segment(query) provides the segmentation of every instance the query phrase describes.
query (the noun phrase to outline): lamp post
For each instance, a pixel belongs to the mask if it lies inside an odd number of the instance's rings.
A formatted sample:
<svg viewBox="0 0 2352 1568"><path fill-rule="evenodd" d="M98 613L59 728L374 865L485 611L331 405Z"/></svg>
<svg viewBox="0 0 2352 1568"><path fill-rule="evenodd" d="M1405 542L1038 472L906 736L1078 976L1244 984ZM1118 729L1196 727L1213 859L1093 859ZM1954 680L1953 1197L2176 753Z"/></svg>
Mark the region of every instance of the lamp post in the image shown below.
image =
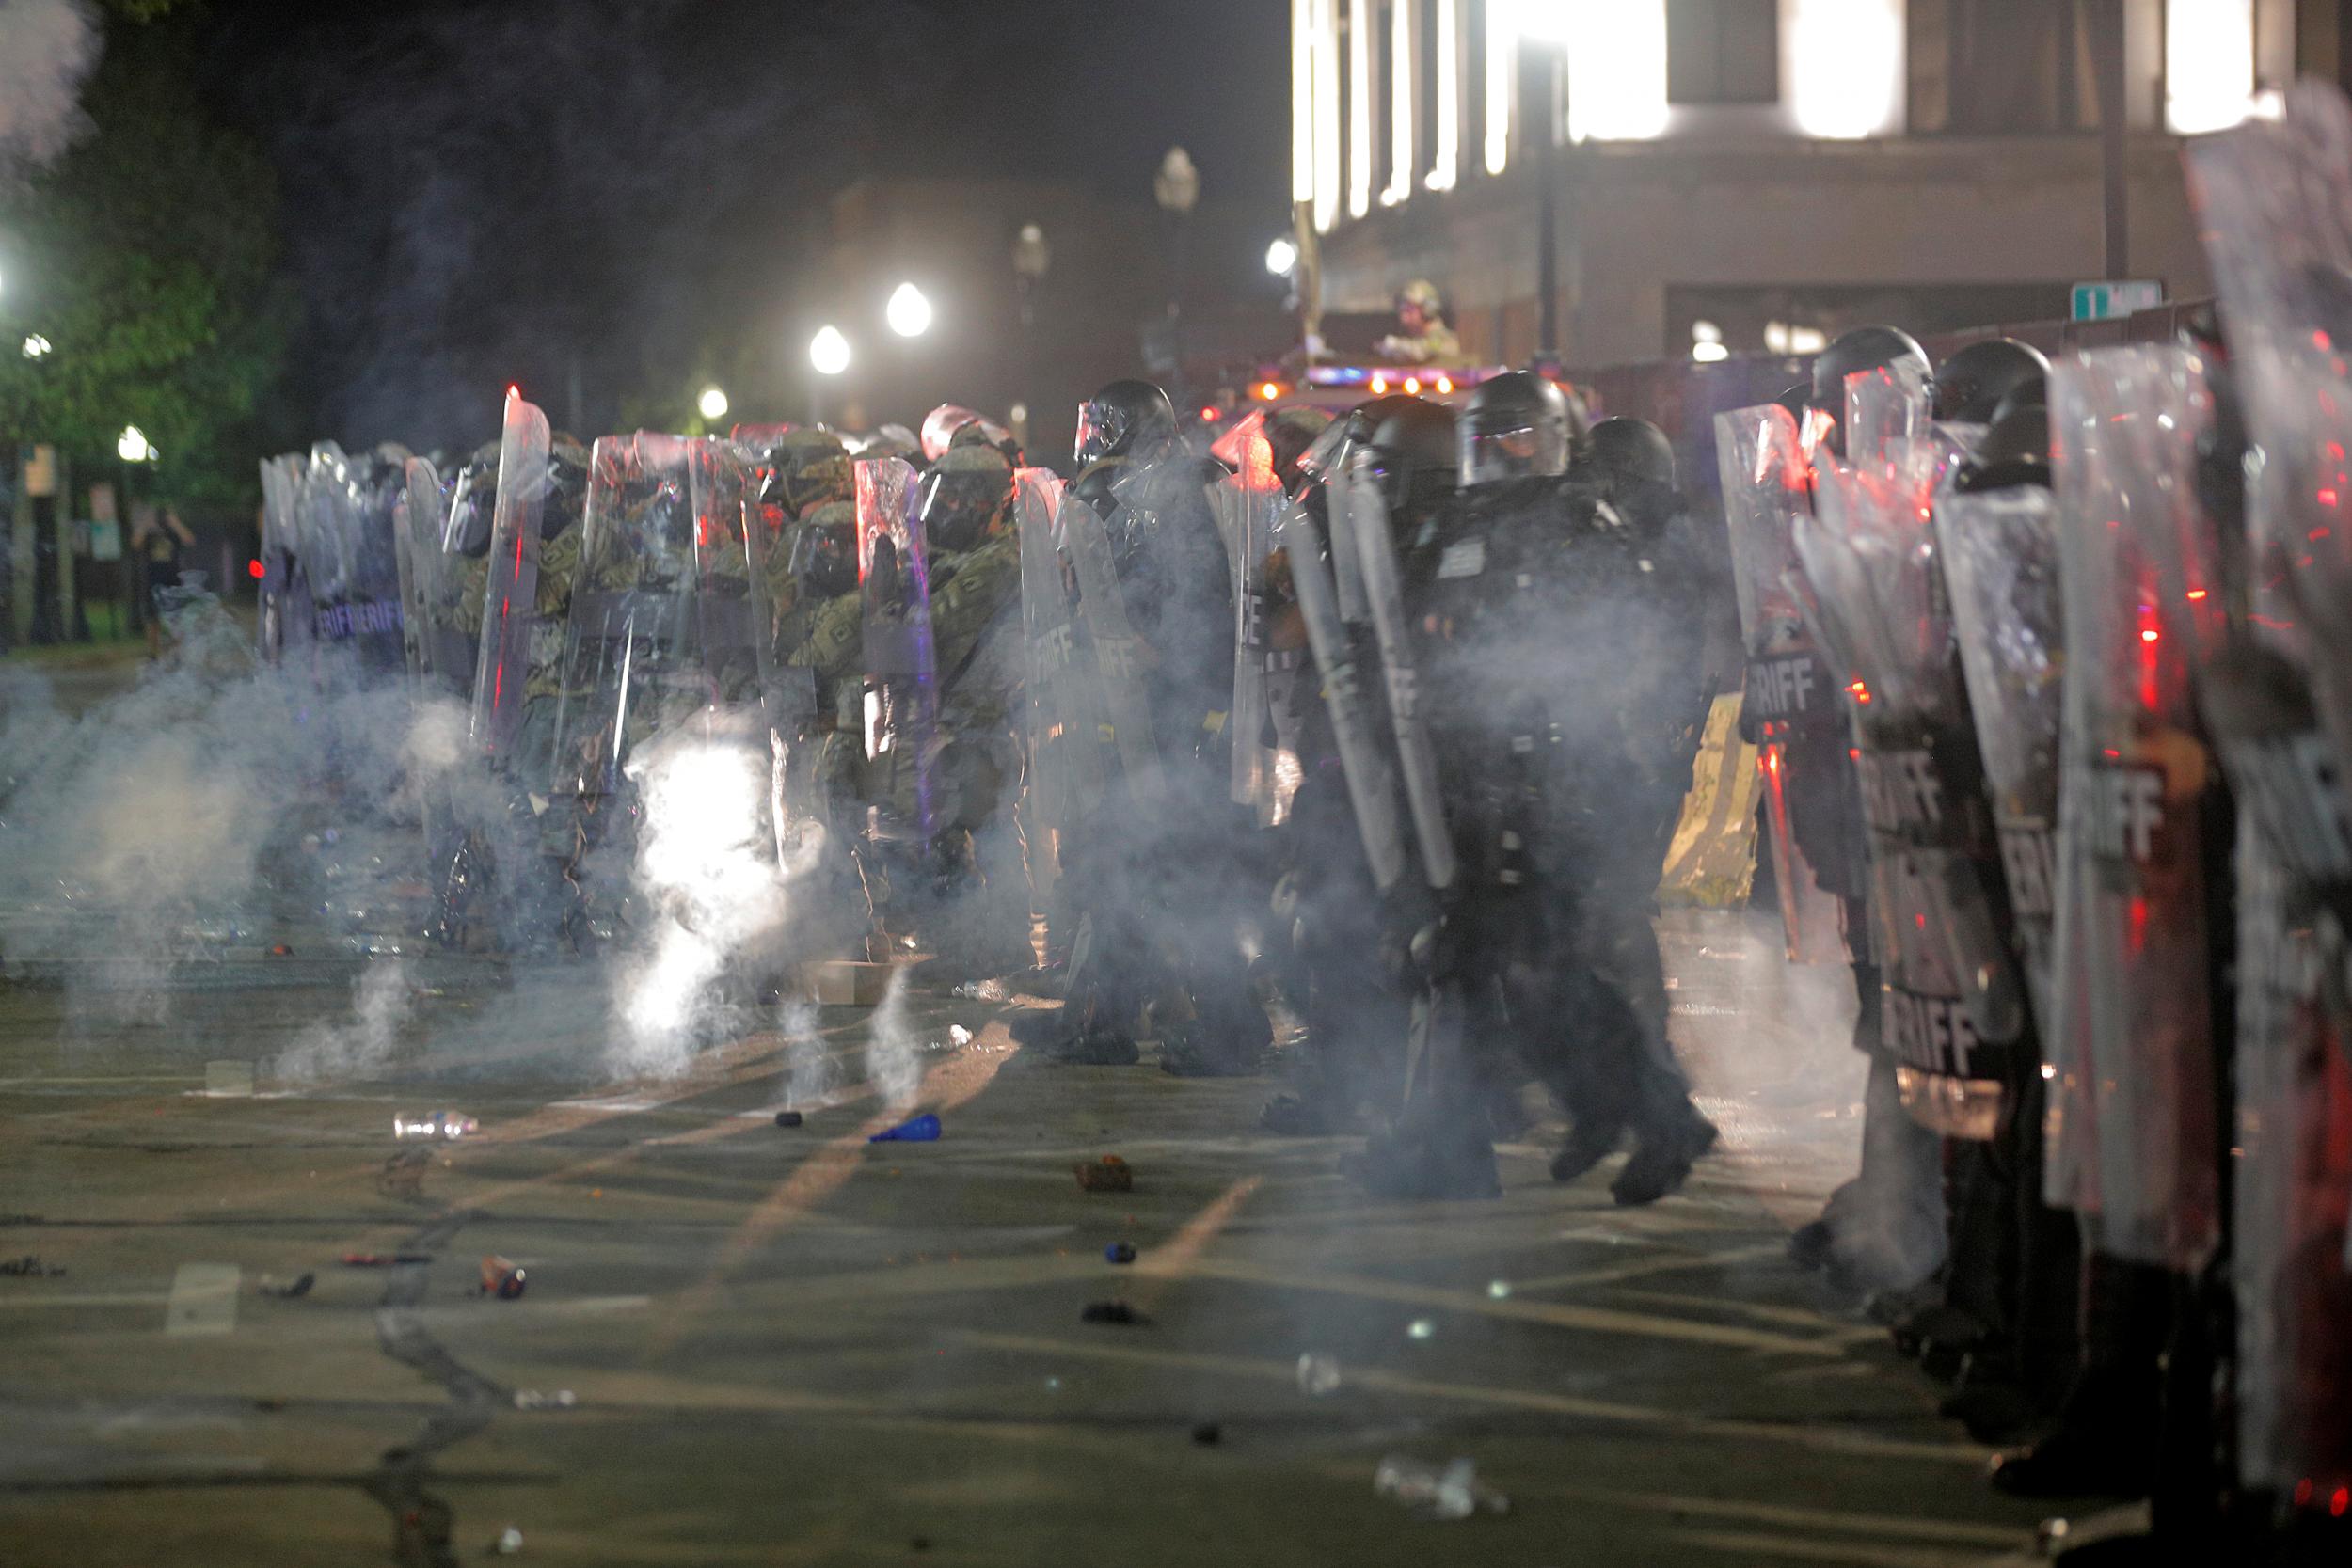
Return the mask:
<svg viewBox="0 0 2352 1568"><path fill-rule="evenodd" d="M1018 397L1014 400L1012 423L1015 439L1025 449L1029 445L1028 416L1034 403L1037 372L1034 327L1037 291L1051 266L1052 249L1040 225L1032 222L1021 225L1013 244L1011 261L1015 280L1021 340Z"/></svg>
<svg viewBox="0 0 2352 1568"><path fill-rule="evenodd" d="M1171 227L1169 296L1167 309L1170 358L1178 404L1184 403L1182 386L1184 356L1182 302L1185 273L1185 247L1190 217L1200 196L1200 178L1196 168L1183 146L1173 146L1167 152L1154 177L1154 198Z"/></svg>
<svg viewBox="0 0 2352 1568"><path fill-rule="evenodd" d="M697 409L704 421L714 423L724 418L731 405L725 391L713 384L703 389L697 400Z"/></svg>

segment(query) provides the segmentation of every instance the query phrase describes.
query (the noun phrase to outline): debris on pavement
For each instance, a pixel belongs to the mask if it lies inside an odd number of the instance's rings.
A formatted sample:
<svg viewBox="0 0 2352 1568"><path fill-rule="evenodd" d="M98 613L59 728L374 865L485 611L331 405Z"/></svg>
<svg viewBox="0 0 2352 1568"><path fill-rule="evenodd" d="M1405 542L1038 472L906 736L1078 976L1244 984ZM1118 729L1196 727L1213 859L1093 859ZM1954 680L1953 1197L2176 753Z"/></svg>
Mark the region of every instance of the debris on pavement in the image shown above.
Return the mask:
<svg viewBox="0 0 2352 1568"><path fill-rule="evenodd" d="M522 1534L518 1528L510 1526L504 1528L491 1544L490 1550L495 1555L515 1555L520 1552L523 1543Z"/></svg>
<svg viewBox="0 0 2352 1568"><path fill-rule="evenodd" d="M942 1132L939 1117L933 1114L926 1114L883 1132L870 1135L867 1140L868 1144L893 1141L913 1142L937 1141Z"/></svg>
<svg viewBox="0 0 2352 1568"><path fill-rule="evenodd" d="M399 1265L430 1263L434 1259L431 1253L410 1252L389 1254L355 1252L342 1254L340 1260L344 1266L358 1267L388 1267Z"/></svg>
<svg viewBox="0 0 2352 1568"><path fill-rule="evenodd" d="M259 1285L260 1293L264 1296L281 1299L297 1299L308 1294L315 1283L315 1273L307 1271L290 1282L282 1285L265 1277Z"/></svg>
<svg viewBox="0 0 2352 1568"><path fill-rule="evenodd" d="M1109 1244L1105 1249L1105 1259L1114 1264L1128 1264L1134 1262L1137 1255L1136 1248L1128 1243L1120 1242Z"/></svg>
<svg viewBox="0 0 2352 1568"><path fill-rule="evenodd" d="M950 1042L954 1045L960 1047L970 1044L974 1037L971 1031L962 1024L951 1025L948 1032Z"/></svg>
<svg viewBox="0 0 2352 1568"><path fill-rule="evenodd" d="M1324 1354L1311 1352L1300 1354L1296 1365L1296 1381L1301 1391L1311 1397L1322 1397L1333 1393L1340 1387L1342 1380L1341 1369L1337 1358Z"/></svg>
<svg viewBox="0 0 2352 1568"><path fill-rule="evenodd" d="M1418 1318L1410 1322L1406 1330L1408 1338L1415 1340L1427 1340L1434 1337L1435 1325L1432 1320L1425 1318Z"/></svg>
<svg viewBox="0 0 2352 1568"><path fill-rule="evenodd" d="M1087 1192L1108 1192L1124 1193L1133 1191L1133 1175L1131 1167L1118 1155L1104 1155L1096 1162L1083 1163L1073 1167L1080 1187Z"/></svg>
<svg viewBox="0 0 2352 1568"><path fill-rule="evenodd" d="M1082 1312L1082 1322L1126 1325L1142 1325L1150 1321L1123 1299L1114 1298L1089 1303Z"/></svg>
<svg viewBox="0 0 2352 1568"><path fill-rule="evenodd" d="M803 1115L799 1111L777 1111L774 1116L774 1125L780 1128L798 1128L803 1124Z"/></svg>
<svg viewBox="0 0 2352 1568"><path fill-rule="evenodd" d="M548 1392L534 1390L517 1390L512 1398L516 1409L526 1411L572 1408L577 1403L575 1394L570 1389L561 1389Z"/></svg>
<svg viewBox="0 0 2352 1568"><path fill-rule="evenodd" d="M1478 1512L1507 1513L1508 1497L1478 1482L1474 1462L1466 1457L1456 1458L1443 1466L1404 1456L1391 1456L1382 1461L1375 1474L1375 1494L1396 1501L1424 1519L1453 1521L1467 1518Z"/></svg>
<svg viewBox="0 0 2352 1568"><path fill-rule="evenodd" d="M454 1139L478 1131L478 1121L453 1110L440 1110L412 1117L395 1116L393 1122L396 1139Z"/></svg>
<svg viewBox="0 0 2352 1568"><path fill-rule="evenodd" d="M485 1255L480 1263L480 1293L494 1295L501 1299L515 1299L523 1294L526 1287L526 1272L510 1260L497 1255Z"/></svg>
<svg viewBox="0 0 2352 1568"><path fill-rule="evenodd" d="M0 1261L0 1276L35 1278L62 1276L68 1272L64 1266L44 1264L37 1255L25 1255L14 1259Z"/></svg>
<svg viewBox="0 0 2352 1568"><path fill-rule="evenodd" d="M1500 1278L1489 1281L1486 1292L1491 1300L1504 1300L1509 1298L1512 1292L1512 1288L1508 1281Z"/></svg>
<svg viewBox="0 0 2352 1568"><path fill-rule="evenodd" d="M1198 1423L1192 1430L1192 1441L1198 1446L1215 1446L1221 1441L1221 1424L1212 1421Z"/></svg>
<svg viewBox="0 0 2352 1568"><path fill-rule="evenodd" d="M376 1189L380 1196L405 1200L416 1200L421 1195L421 1182L430 1164L431 1155L424 1148L411 1148L388 1159L380 1170L376 1182Z"/></svg>

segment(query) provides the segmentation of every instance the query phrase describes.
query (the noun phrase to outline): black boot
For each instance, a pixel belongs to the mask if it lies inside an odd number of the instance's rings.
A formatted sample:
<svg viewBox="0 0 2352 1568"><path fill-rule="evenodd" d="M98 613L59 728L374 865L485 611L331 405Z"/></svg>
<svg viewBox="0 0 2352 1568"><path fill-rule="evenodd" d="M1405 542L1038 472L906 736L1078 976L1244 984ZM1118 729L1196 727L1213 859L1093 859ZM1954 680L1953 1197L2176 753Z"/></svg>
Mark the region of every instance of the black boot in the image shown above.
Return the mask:
<svg viewBox="0 0 2352 1568"><path fill-rule="evenodd" d="M1641 1206L1655 1202L1681 1187L1695 1162L1713 1148L1720 1135L1716 1127L1692 1108L1661 1132L1642 1133L1633 1152L1612 1184L1612 1194L1618 1206Z"/></svg>

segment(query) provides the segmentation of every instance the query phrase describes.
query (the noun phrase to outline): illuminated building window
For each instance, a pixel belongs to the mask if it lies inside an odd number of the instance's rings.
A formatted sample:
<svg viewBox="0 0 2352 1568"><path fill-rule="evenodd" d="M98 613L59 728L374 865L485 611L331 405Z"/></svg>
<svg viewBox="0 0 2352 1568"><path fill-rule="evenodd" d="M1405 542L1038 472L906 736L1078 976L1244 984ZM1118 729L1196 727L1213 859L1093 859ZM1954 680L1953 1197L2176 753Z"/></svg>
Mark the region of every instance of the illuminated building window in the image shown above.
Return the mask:
<svg viewBox="0 0 2352 1568"><path fill-rule="evenodd" d="M1677 104L1773 103L1779 97L1778 0L1667 0L1667 102Z"/></svg>
<svg viewBox="0 0 2352 1568"><path fill-rule="evenodd" d="M2170 0L2165 9L2166 124L2175 134L2193 135L2223 129L2240 122L2253 110L2256 83L2255 59L2255 0Z"/></svg>

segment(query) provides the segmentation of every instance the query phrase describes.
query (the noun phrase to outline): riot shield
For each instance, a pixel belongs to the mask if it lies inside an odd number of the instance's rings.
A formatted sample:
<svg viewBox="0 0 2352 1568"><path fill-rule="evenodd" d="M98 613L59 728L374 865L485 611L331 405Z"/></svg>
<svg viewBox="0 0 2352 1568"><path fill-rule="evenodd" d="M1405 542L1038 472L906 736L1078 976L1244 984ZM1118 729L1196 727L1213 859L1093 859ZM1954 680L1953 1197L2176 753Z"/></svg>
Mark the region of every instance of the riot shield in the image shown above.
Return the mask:
<svg viewBox="0 0 2352 1568"><path fill-rule="evenodd" d="M1108 724L1128 790L1145 801L1162 800L1166 792L1157 737L1145 690L1144 644L1132 627L1103 519L1093 507L1075 495L1064 493L1056 515L1060 547L1068 556L1076 585L1079 615L1091 646L1102 720Z"/></svg>
<svg viewBox="0 0 2352 1568"><path fill-rule="evenodd" d="M1384 500L1375 478L1368 471L1372 454L1361 451L1356 459L1359 473L1350 515L1358 533L1358 551L1387 684L1390 718L1407 804L1427 882L1439 892L1453 887L1458 866L1445 811L1435 752L1420 701L1420 654L1404 607L1401 576Z"/></svg>
<svg viewBox="0 0 2352 1568"><path fill-rule="evenodd" d="M1977 736L1990 787L2010 911L2020 931L2034 1018L2046 1028L2050 1016L2051 945L2055 910L2054 831L2058 814L2060 699L2065 650L2054 497L2044 486L2026 485L1976 494L1945 494L1936 503L1934 522Z"/></svg>
<svg viewBox="0 0 2352 1568"><path fill-rule="evenodd" d="M866 759L883 775L879 787L868 792L883 800L912 801L912 819L898 826L926 840L932 830L928 773L938 712L937 669L930 616L928 564L914 510L916 498L913 467L896 457L860 460L855 466L865 684L864 736Z"/></svg>
<svg viewBox="0 0 2352 1568"><path fill-rule="evenodd" d="M504 762L520 728L534 626L542 517L548 469L550 433L545 414L510 388L504 411L496 506L493 518L480 644L473 693L470 732L474 745L496 762Z"/></svg>
<svg viewBox="0 0 2352 1568"><path fill-rule="evenodd" d="M1289 509L1279 531L1323 689L1323 697L1358 827L1376 885L1385 894L1395 886L1405 868L1404 829L1397 813L1395 770L1361 681L1356 644L1343 617L1332 580L1333 571L1310 506L1303 500Z"/></svg>
<svg viewBox="0 0 2352 1568"><path fill-rule="evenodd" d="M1252 457L1240 473L1209 487L1209 495L1229 560L1234 594L1234 653L1232 700L1225 725L1230 747L1232 800L1255 811L1261 826L1268 825L1279 816L1281 791L1278 777L1279 742L1269 702L1275 655L1269 637L1267 559L1285 501L1262 436L1248 446Z"/></svg>
<svg viewBox="0 0 2352 1568"><path fill-rule="evenodd" d="M448 674L437 666L442 652L436 636L436 613L448 593L443 547L442 489L437 472L430 459L411 456L404 467L397 517L397 537L400 551L405 643L411 672L421 690L437 692L445 688Z"/></svg>
<svg viewBox="0 0 2352 1568"><path fill-rule="evenodd" d="M1307 483L1320 489L1326 500L1327 543L1338 612L1343 623L1351 627L1370 627L1371 614L1359 557L1356 531L1350 514L1355 472L1354 452L1362 443L1359 419L1352 413L1333 421L1310 446L1297 462Z"/></svg>
<svg viewBox="0 0 2352 1568"><path fill-rule="evenodd" d="M1890 443L1866 467L1823 466L1815 515L1798 518L1792 536L1815 597L1805 606L1820 648L1854 677L1852 734L1867 838L1883 1043L1895 1063L1903 1103L1917 1122L1947 1136L1985 1141L1996 1134L2030 1039L1976 743L1963 685L1953 659L1930 515L1941 453L1927 440Z"/></svg>
<svg viewBox="0 0 2352 1568"><path fill-rule="evenodd" d="M2345 938L2352 911L2352 647L2346 647L2352 572L2341 505L2352 487L2352 388L2344 357L2352 331L2352 112L2333 87L2294 87L2276 124L2256 122L2190 144L2186 159L2260 467L2249 467L2250 613L2239 642L2201 675L2201 688L2239 811L2236 1096L2231 1251L2238 1323L2239 1474L2244 1484L2312 1508L2352 1472L2352 1093L2345 1077L2352 1035L2352 974Z"/></svg>
<svg viewBox="0 0 2352 1568"><path fill-rule="evenodd" d="M2195 721L2189 675L2201 648L2213 652L2222 631L2216 536L2195 496L2196 444L2212 413L2199 361L2182 349L2129 346L2091 352L2057 366L2051 382L2066 647L2053 1020L2046 1052L2053 1072L2046 1188L2051 1203L2077 1211L2094 1245L2116 1257L2187 1271L2201 1265L2219 1233L2211 936L2202 826L2215 769Z"/></svg>
<svg viewBox="0 0 2352 1568"><path fill-rule="evenodd" d="M1848 376L1845 384L1844 464L1854 468L1870 469L1907 461L1914 445L1929 436L1931 395L1928 372L1920 363L1908 359Z"/></svg>
<svg viewBox="0 0 2352 1568"><path fill-rule="evenodd" d="M1839 962L1847 958L1839 901L1806 854L1806 846L1840 834L1842 752L1848 744L1838 686L1814 646L1801 605L1804 581L1790 537L1791 523L1809 510L1809 470L1796 423L1786 408L1766 404L1716 416L1718 461L1746 660L1740 730L1757 748L1769 847L1790 961Z"/></svg>
<svg viewBox="0 0 2352 1568"><path fill-rule="evenodd" d="M1051 908L1050 896L1059 879L1065 839L1102 787L1099 685L1088 676L1071 586L1056 539L1056 518L1064 502L1062 481L1048 468L1023 468L1015 475L1015 515L1021 558L1025 643L1027 656L1025 696L1031 764L1029 802L1031 875L1041 908Z"/></svg>
<svg viewBox="0 0 2352 1568"><path fill-rule="evenodd" d="M262 657L272 664L283 663L290 650L307 650L313 631L300 518L305 458L288 454L262 460L261 472L264 499L260 556L263 566L256 639Z"/></svg>

